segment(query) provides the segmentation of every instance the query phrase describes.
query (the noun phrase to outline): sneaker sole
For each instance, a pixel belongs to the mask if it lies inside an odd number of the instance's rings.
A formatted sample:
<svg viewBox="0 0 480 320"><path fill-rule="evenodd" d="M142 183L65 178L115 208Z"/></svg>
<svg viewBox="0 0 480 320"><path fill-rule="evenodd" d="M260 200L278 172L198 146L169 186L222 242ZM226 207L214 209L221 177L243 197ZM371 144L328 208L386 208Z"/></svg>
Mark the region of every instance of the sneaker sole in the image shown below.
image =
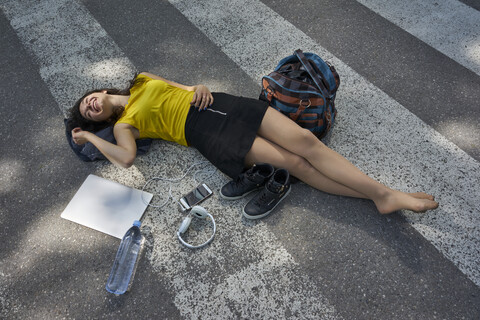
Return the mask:
<svg viewBox="0 0 480 320"><path fill-rule="evenodd" d="M254 189L239 196L233 197L229 197L222 194L221 189L219 192L220 197L226 200L237 200L243 198L249 194L256 191L257 191L264 187L262 185L261 187Z"/></svg>
<svg viewBox="0 0 480 320"><path fill-rule="evenodd" d="M277 203L272 209L261 215L257 215L253 216L247 214L244 210L244 207L242 211L244 217L251 220L259 219L265 217L271 213L283 200L290 192L291 190L291 185L288 190L284 195Z"/></svg>

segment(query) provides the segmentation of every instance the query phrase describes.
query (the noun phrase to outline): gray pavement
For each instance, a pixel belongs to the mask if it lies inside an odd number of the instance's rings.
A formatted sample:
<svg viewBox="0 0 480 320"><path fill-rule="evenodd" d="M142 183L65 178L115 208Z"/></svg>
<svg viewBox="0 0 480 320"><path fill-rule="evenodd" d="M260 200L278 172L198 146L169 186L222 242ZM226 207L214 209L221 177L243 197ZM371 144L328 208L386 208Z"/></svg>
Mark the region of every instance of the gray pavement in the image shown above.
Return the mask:
<svg viewBox="0 0 480 320"><path fill-rule="evenodd" d="M449 58L358 3L341 1L302 1L226 2L138 1L47 1L46 10L27 1L12 2L1 0L0 7L2 125L0 129L2 152L0 161L1 195L0 317L8 319L138 318L147 319L333 319L478 319L480 315L480 228L477 191L480 147L477 138L462 134L463 127L474 133L480 130L478 111L480 76ZM174 235L183 217L172 202L162 209L147 208L141 228L148 240L130 292L117 298L104 290L119 240L62 219L60 215L85 178L92 173L139 189L152 176L178 177L190 164L202 159L197 151L158 141L147 155L138 158L131 170L118 169L107 163L84 163L77 159L64 141L63 113L73 95L71 91L82 92L94 83L123 83L132 76L108 69L109 61L123 61L126 72L147 70L186 84L205 83L214 89L256 98L259 90L257 74L292 48L279 46L275 33L266 33L269 42L262 47L256 44L257 30L269 30L255 14L269 14L276 27L289 28L291 45L315 49L336 63L343 81L338 100L339 120L329 144L375 178L394 187L414 190L421 188L438 195L442 208L420 217L404 212L381 217L369 201L330 196L298 183L273 215L254 223L241 218L240 211L248 199L230 203L219 199L217 192L204 205L217 219L218 233L212 245L195 252L182 247ZM196 185L190 174L179 184L172 185L176 198ZM216 190L228 179L217 172L204 180ZM81 31L82 42L70 38L76 36L68 22ZM88 70L105 70L88 79ZM151 190L160 193L169 187L158 185ZM55 23L65 29L47 32ZM227 30L240 30L233 40ZM96 54L106 54L108 59L100 60ZM285 20L280 21L272 12L278 12ZM94 38L94 47L86 41Z"/></svg>

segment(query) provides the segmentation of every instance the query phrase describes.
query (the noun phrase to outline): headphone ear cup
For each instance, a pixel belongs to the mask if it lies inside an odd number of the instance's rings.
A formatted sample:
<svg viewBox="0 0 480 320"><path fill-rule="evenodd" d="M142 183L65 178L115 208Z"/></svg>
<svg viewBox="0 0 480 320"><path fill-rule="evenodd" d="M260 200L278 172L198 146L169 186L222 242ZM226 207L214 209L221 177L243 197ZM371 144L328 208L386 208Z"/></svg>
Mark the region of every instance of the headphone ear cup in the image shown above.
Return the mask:
<svg viewBox="0 0 480 320"><path fill-rule="evenodd" d="M191 212L183 221L178 231L177 232L177 236L180 242L187 247L191 249L195 249L203 247L208 244L212 241L215 235L216 229L216 224L214 219L212 215L207 212L204 208L200 207L194 207ZM205 242L199 245L193 245L188 243L182 238L182 234L186 232L191 222L193 217L197 217L203 219L208 217L211 222L213 226L213 231L211 237Z"/></svg>
<svg viewBox="0 0 480 320"><path fill-rule="evenodd" d="M182 234L186 232L188 229L192 219L190 216L187 216L182 222L182 223L178 231L178 232Z"/></svg>
<svg viewBox="0 0 480 320"><path fill-rule="evenodd" d="M191 211L190 213L196 216L197 218L201 219L205 219L208 217L208 213L206 209L200 206L194 206Z"/></svg>

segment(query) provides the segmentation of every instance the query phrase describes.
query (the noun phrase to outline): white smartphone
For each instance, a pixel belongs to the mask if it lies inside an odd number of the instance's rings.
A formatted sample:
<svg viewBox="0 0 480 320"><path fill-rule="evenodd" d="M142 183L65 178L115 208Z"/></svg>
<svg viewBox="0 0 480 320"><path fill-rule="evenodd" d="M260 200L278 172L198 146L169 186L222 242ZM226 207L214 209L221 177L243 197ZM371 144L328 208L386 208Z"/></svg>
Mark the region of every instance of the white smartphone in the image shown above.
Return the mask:
<svg viewBox="0 0 480 320"><path fill-rule="evenodd" d="M203 183L197 187L192 191L180 199L179 202L182 211L186 211L191 209L192 207L201 202L213 194L211 190L207 185Z"/></svg>

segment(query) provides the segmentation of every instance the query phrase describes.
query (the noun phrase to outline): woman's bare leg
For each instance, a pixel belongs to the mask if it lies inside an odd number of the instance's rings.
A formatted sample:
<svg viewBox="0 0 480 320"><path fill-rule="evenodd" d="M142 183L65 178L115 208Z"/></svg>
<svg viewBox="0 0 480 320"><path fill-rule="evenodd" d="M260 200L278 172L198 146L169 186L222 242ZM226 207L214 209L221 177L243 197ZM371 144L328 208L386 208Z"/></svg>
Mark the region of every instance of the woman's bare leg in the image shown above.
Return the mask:
<svg viewBox="0 0 480 320"><path fill-rule="evenodd" d="M321 173L316 169L305 159L284 149L268 140L257 136L245 160L247 167L257 163L268 163L278 168L285 168L294 176L313 187L317 189L331 194L359 198L368 199L367 196L332 180ZM428 199L433 200L433 197L423 192L409 193L412 196L421 199Z"/></svg>
<svg viewBox="0 0 480 320"><path fill-rule="evenodd" d="M246 156L245 162L247 166L251 166L256 163L268 163L278 168L283 168L288 170L290 174L294 176L313 187L319 190L332 194L360 198L368 198L365 195L336 182L325 176L316 169L305 159L288 151L277 145L263 138L257 136L250 150Z"/></svg>
<svg viewBox="0 0 480 320"><path fill-rule="evenodd" d="M305 159L316 169L323 175L336 182L364 195L375 202L378 210L382 213L388 213L402 209L407 209L419 212L436 208L439 204L427 198L420 199L399 191L393 190L370 178L362 172L342 156L327 147L310 132L301 128L295 123L272 108L268 108L258 132L258 135Z"/></svg>

